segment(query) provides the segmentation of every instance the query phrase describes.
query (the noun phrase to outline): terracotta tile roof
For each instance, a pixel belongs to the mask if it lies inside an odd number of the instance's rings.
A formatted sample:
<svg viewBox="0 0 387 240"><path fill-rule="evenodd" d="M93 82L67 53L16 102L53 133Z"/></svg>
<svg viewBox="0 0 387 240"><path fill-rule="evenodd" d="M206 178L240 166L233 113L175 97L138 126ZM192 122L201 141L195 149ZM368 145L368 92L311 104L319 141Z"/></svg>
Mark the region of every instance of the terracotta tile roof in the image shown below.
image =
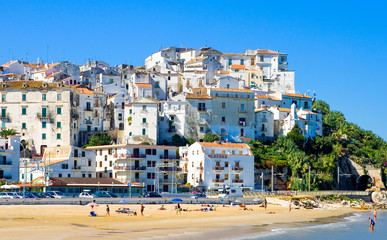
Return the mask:
<svg viewBox="0 0 387 240"><path fill-rule="evenodd" d="M60 71L58 72L52 73L46 76L45 77L45 78L49 78L58 74L62 73L64 72Z"/></svg>
<svg viewBox="0 0 387 240"><path fill-rule="evenodd" d="M250 69L248 70L250 71L256 71L256 69L254 68Z"/></svg>
<svg viewBox="0 0 387 240"><path fill-rule="evenodd" d="M274 96L268 95L255 95L255 98L262 99L266 99L276 101L280 101L282 100Z"/></svg>
<svg viewBox="0 0 387 240"><path fill-rule="evenodd" d="M211 91L229 92L237 92L250 93L254 93L251 90L247 89L224 89L216 88L212 88Z"/></svg>
<svg viewBox="0 0 387 240"><path fill-rule="evenodd" d="M216 73L219 74L228 74L231 72L229 71L225 71L217 70Z"/></svg>
<svg viewBox="0 0 387 240"><path fill-rule="evenodd" d="M77 90L81 93L80 94L90 95L94 95L94 92L91 90L85 87L80 87L83 85L79 84L77 85L75 85L70 88L72 88Z"/></svg>
<svg viewBox="0 0 387 240"><path fill-rule="evenodd" d="M192 93L199 94L206 94L207 92L207 88L192 88L191 91L192 89Z"/></svg>
<svg viewBox="0 0 387 240"><path fill-rule="evenodd" d="M231 69L244 69L247 67L244 65L231 65Z"/></svg>
<svg viewBox="0 0 387 240"><path fill-rule="evenodd" d="M306 95L302 94L287 93L284 93L284 95L292 97L297 97L306 98L310 98L310 99L312 98Z"/></svg>
<svg viewBox="0 0 387 240"><path fill-rule="evenodd" d="M277 55L275 54L287 55L287 54L274 51L266 49L258 49L256 50L258 54L266 54Z"/></svg>
<svg viewBox="0 0 387 240"><path fill-rule="evenodd" d="M136 83L137 86L141 88L152 88L151 84L140 83Z"/></svg>
<svg viewBox="0 0 387 240"><path fill-rule="evenodd" d="M59 88L59 84L62 84L60 83L49 83L41 81L9 81L1 83L0 84L0 89L17 89L26 88L22 86L24 85L22 84L27 83L28 85L27 89L28 88ZM47 84L47 87L43 87L43 84ZM68 88L66 87L60 87L63 88Z"/></svg>
<svg viewBox="0 0 387 240"><path fill-rule="evenodd" d="M255 95L255 98L264 99L268 99L268 95Z"/></svg>
<svg viewBox="0 0 387 240"><path fill-rule="evenodd" d="M276 108L281 112L291 112L291 109L289 108Z"/></svg>
<svg viewBox="0 0 387 240"><path fill-rule="evenodd" d="M15 61L12 61L2 65L0 66L7 67L16 62L17 62L17 60L13 60Z"/></svg>
<svg viewBox="0 0 387 240"><path fill-rule="evenodd" d="M247 54L243 53L224 53L221 55L226 56L244 56Z"/></svg>
<svg viewBox="0 0 387 240"><path fill-rule="evenodd" d="M211 99L211 97L206 94L187 94L186 99Z"/></svg>
<svg viewBox="0 0 387 240"><path fill-rule="evenodd" d="M217 147L234 148L240 148L249 149L248 145L243 143L228 143L212 142L199 142L200 145L204 147Z"/></svg>

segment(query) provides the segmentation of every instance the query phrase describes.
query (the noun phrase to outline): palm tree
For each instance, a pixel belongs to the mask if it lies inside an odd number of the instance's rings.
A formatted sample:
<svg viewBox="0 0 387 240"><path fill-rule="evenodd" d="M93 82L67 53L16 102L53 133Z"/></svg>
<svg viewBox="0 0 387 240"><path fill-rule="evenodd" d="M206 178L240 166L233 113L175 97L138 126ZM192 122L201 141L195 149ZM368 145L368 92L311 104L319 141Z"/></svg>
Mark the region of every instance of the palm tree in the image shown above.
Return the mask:
<svg viewBox="0 0 387 240"><path fill-rule="evenodd" d="M9 136L19 134L15 129L2 129L0 132L0 137L3 138L7 138Z"/></svg>

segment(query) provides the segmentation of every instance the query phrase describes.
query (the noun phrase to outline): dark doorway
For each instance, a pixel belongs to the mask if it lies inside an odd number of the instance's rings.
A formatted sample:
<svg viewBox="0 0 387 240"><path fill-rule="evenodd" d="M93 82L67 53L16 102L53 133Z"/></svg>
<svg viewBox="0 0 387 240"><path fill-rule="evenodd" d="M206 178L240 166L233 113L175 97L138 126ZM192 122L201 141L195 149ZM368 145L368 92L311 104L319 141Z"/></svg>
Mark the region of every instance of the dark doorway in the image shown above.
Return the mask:
<svg viewBox="0 0 387 240"><path fill-rule="evenodd" d="M356 181L356 190L363 191L373 186L373 181L371 177L367 175L361 175L363 176L359 176Z"/></svg>

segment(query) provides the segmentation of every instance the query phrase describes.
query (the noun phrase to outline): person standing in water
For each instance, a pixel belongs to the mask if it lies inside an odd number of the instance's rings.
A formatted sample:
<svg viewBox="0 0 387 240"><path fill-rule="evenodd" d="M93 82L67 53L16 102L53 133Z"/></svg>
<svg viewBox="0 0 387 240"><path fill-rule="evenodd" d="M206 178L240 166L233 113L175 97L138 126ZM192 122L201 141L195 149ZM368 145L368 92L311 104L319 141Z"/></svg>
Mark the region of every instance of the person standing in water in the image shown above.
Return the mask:
<svg viewBox="0 0 387 240"><path fill-rule="evenodd" d="M373 219L369 218L370 223L369 227L371 232L372 231L374 230L375 223Z"/></svg>

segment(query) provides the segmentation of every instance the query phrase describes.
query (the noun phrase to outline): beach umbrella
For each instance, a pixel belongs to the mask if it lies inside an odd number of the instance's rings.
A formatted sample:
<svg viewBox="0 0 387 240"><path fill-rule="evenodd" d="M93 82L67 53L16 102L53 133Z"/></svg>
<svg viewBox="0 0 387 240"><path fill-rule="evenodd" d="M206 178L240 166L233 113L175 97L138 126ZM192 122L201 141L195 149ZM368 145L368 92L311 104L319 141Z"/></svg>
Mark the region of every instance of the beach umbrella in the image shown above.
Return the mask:
<svg viewBox="0 0 387 240"><path fill-rule="evenodd" d="M179 198L174 198L176 199L172 199L171 202L183 202L183 200Z"/></svg>
<svg viewBox="0 0 387 240"><path fill-rule="evenodd" d="M127 199L123 199L118 203L120 203L124 204L129 202L129 200Z"/></svg>
<svg viewBox="0 0 387 240"><path fill-rule="evenodd" d="M263 198L254 198L253 201L258 203L258 204L263 202Z"/></svg>
<svg viewBox="0 0 387 240"><path fill-rule="evenodd" d="M224 199L222 198L218 198L219 201L224 201Z"/></svg>

